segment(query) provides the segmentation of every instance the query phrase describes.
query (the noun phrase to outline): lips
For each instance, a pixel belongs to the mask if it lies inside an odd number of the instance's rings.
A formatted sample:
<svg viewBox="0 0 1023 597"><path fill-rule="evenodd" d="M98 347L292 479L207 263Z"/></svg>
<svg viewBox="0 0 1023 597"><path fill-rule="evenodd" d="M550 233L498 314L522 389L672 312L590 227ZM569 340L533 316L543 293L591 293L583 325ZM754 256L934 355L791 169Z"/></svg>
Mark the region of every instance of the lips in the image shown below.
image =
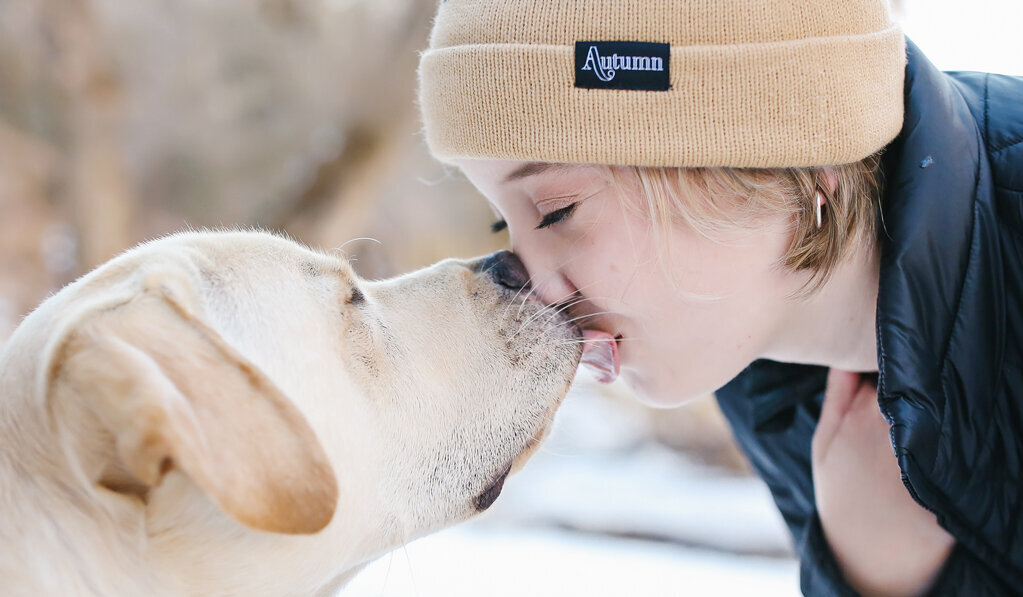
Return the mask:
<svg viewBox="0 0 1023 597"><path fill-rule="evenodd" d="M508 476L512 467L510 463L507 468L477 497L474 504L477 510L481 512L490 507L496 500L499 496L503 488L504 483Z"/></svg>
<svg viewBox="0 0 1023 597"><path fill-rule="evenodd" d="M620 370L620 362L616 337L606 332L597 330L583 330L582 334L583 340L583 353L581 359L581 364L589 368L599 382L604 383L612 383L617 377Z"/></svg>

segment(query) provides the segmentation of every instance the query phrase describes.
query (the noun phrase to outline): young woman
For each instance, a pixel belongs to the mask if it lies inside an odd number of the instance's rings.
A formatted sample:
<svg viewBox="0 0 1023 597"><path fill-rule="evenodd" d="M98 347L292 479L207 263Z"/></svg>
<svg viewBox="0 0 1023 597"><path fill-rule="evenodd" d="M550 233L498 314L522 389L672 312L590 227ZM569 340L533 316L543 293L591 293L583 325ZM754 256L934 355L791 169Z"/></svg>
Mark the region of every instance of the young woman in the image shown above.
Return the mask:
<svg viewBox="0 0 1023 597"><path fill-rule="evenodd" d="M442 3L419 71L426 138L436 157L457 165L489 201L543 300L570 310L586 328L584 362L609 381L620 372L646 402L669 407L714 390L738 440L773 493L800 554L802 591L810 595L1023 595L1023 126L1023 80L1004 76L938 72L893 23L882 0L448 0Z"/></svg>

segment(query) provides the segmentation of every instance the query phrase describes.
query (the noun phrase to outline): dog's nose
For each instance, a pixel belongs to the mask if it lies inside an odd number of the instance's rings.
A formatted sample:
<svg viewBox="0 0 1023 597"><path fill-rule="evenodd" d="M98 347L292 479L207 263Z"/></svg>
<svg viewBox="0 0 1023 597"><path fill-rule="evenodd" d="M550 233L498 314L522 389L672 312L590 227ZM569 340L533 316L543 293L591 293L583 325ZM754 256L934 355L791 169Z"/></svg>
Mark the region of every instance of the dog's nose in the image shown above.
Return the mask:
<svg viewBox="0 0 1023 597"><path fill-rule="evenodd" d="M481 271L488 273L495 283L516 291L526 288L529 284L529 274L521 260L513 253L506 250L502 250L487 256L480 265Z"/></svg>

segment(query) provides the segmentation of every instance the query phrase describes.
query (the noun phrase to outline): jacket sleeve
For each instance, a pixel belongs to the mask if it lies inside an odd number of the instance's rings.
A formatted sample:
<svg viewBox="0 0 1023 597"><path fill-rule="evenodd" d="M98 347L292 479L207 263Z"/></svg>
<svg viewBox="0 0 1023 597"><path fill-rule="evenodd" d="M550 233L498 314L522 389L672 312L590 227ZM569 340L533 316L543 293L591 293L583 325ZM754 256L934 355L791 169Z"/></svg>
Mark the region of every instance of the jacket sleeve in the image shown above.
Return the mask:
<svg viewBox="0 0 1023 597"><path fill-rule="evenodd" d="M1004 584L967 550L957 543L925 597L1006 597L1023 594L1023 588L1012 589ZM819 518L815 514L805 530L805 534L801 541L800 552L801 557L800 578L801 589L804 594L810 596L838 595L855 597L859 594L845 583L841 572L825 539Z"/></svg>
<svg viewBox="0 0 1023 597"><path fill-rule="evenodd" d="M755 362L734 380L717 392L718 403L729 422L737 442L762 480L766 483L790 531L800 564L800 583L803 594L808 596L858 597L858 593L846 582L823 533L814 498L810 450L826 383L827 369L820 367L785 364L762 360ZM957 544L929 592L927 597L947 597L967 595L974 597L1023 595L1023 587L1016 589L1005 586L971 553Z"/></svg>

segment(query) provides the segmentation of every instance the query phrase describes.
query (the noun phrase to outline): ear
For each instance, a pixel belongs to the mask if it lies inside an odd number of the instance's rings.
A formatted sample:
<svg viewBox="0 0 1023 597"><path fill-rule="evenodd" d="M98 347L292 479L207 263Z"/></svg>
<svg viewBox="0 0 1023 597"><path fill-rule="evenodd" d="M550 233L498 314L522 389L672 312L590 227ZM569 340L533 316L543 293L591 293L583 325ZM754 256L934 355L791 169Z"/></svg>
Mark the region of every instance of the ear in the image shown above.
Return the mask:
<svg viewBox="0 0 1023 597"><path fill-rule="evenodd" d="M337 483L331 465L316 436L299 411L266 376L248 362L188 308L191 286L183 275L149 273L141 291L116 307L94 308L73 322L55 345L47 371L47 398L82 400L114 438L120 465L146 487L158 486L169 469L180 468L224 512L241 523L259 530L286 533L313 533L325 527L333 516L338 496Z"/></svg>

